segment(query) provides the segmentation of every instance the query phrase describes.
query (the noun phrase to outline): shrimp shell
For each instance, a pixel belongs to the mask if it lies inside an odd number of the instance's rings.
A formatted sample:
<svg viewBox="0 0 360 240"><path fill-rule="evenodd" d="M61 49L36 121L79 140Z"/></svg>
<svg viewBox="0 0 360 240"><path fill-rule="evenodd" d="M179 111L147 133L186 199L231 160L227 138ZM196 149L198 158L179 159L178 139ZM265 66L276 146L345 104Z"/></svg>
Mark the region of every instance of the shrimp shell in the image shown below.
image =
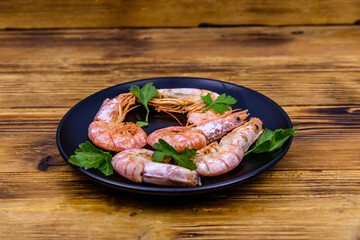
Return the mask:
<svg viewBox="0 0 360 240"><path fill-rule="evenodd" d="M199 150L199 154L194 158L194 162L197 166L196 170L200 175L205 176L214 176L226 173L238 166L242 159L244 154L248 149L256 140L262 131L262 122L257 118L251 118L250 121L241 126L238 127L221 139L220 143L215 142Z"/></svg>
<svg viewBox="0 0 360 240"><path fill-rule="evenodd" d="M89 137L94 144L104 149L112 151L122 151L126 149L137 148L141 148L145 146L146 142L147 134L136 124L131 122L110 124L100 120L91 122L89 129Z"/></svg>
<svg viewBox="0 0 360 240"><path fill-rule="evenodd" d="M153 98L148 104L155 107L159 111L171 112L182 113L187 113L187 118L188 123L193 124L199 124L206 121L221 117L228 113L216 113L213 109L209 109L203 113L202 111L208 106L200 97L209 94L214 102L219 95L220 94L207 90L203 89L187 88L174 88L172 89L158 89L158 95Z"/></svg>
<svg viewBox="0 0 360 240"><path fill-rule="evenodd" d="M150 134L147 139L148 144L152 146L160 139L164 140L179 152L183 152L185 148L190 148L200 149L204 147L208 144L222 137L227 133L236 127L242 124L248 115L246 111L240 111L242 112L231 113L226 116L225 115L221 118L201 124L197 126L188 128L179 126L173 127L169 127L157 130Z"/></svg>
<svg viewBox="0 0 360 240"><path fill-rule="evenodd" d="M160 140L158 139L162 139L175 148L175 150L179 152L183 152L186 148L190 148L188 149L194 148L199 149L205 147L207 140L205 136L201 131L180 126L172 126L164 128L155 131L148 136L147 140L148 144L152 146Z"/></svg>
<svg viewBox="0 0 360 240"><path fill-rule="evenodd" d="M135 107L131 108L129 107L135 103L135 97L132 93L122 94L112 99L105 99L102 105L96 115L93 122L89 125L88 132L89 139L96 145L104 149L112 151L121 151L132 148L140 148L145 147L147 135L141 127L131 122L123 122L127 113Z"/></svg>
<svg viewBox="0 0 360 240"><path fill-rule="evenodd" d="M248 116L247 110L242 111L230 113L226 114L220 118L203 123L196 126L195 127L196 130L200 130L206 136L207 140L207 144L208 144L223 137L225 135L230 131L237 127L241 125Z"/></svg>
<svg viewBox="0 0 360 240"><path fill-rule="evenodd" d="M225 115L230 111L227 111L223 113L217 113L211 108L209 109L203 113L201 112L203 111L189 112L188 113L187 118L187 122L193 124L199 124L210 120L219 118L224 115Z"/></svg>
<svg viewBox="0 0 360 240"><path fill-rule="evenodd" d="M158 89L159 94L152 99L148 104L154 106L156 109L164 111L180 113L185 113L192 112L201 111L207 106L205 102L201 99L201 96L206 96L209 92L213 100L214 100L220 95L216 93L208 90L191 88L175 88L171 89Z"/></svg>
<svg viewBox="0 0 360 240"><path fill-rule="evenodd" d="M117 172L122 176L132 181L137 182L143 182L160 185L171 186L182 186L186 187L195 186L201 186L200 178L196 171L193 171L182 167L164 163L153 162L152 157L153 151L145 149L128 149L116 154L113 158L112 164L116 172Z"/></svg>

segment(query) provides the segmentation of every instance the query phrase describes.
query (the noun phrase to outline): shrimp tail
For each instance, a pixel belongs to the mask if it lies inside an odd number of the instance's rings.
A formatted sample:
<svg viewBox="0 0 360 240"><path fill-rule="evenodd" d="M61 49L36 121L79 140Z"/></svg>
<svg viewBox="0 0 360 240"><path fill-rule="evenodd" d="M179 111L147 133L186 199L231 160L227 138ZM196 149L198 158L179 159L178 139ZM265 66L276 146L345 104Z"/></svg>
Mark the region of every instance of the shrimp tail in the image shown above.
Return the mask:
<svg viewBox="0 0 360 240"><path fill-rule="evenodd" d="M201 186L200 177L196 171L189 171L188 169L169 164L152 162L148 162L145 166L143 174L143 182L160 185L171 186L185 186L183 187L192 186Z"/></svg>

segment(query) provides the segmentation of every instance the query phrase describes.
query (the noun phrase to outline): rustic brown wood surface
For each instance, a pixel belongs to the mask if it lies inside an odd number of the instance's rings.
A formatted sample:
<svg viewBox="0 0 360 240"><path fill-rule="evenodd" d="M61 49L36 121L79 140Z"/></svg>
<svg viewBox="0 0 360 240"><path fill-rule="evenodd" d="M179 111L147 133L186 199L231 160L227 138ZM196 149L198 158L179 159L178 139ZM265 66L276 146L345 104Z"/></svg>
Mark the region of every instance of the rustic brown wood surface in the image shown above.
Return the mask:
<svg viewBox="0 0 360 240"><path fill-rule="evenodd" d="M0 31L0 239L360 239L360 30L358 26L340 27L253 27L237 28L72 30ZM69 166L59 155L55 139L57 126L64 114L80 100L102 89L132 80L162 76L191 76L217 79L245 86L260 92L274 100L286 110L295 125L301 125L286 156L268 171L232 188L191 198L153 198L110 189L93 182ZM46 171L37 170L40 160L49 156L51 165Z"/></svg>
<svg viewBox="0 0 360 240"><path fill-rule="evenodd" d="M360 20L360 0L355 0L301 0L275 1L260 0L255 1L249 0L244 1L230 0L133 0L103 0L99 1L87 0L44 0L40 1L30 0L7 0L0 2L0 29L13 28L20 29L27 28L74 28L109 27L196 27L200 25L295 25L322 24L353 24Z"/></svg>

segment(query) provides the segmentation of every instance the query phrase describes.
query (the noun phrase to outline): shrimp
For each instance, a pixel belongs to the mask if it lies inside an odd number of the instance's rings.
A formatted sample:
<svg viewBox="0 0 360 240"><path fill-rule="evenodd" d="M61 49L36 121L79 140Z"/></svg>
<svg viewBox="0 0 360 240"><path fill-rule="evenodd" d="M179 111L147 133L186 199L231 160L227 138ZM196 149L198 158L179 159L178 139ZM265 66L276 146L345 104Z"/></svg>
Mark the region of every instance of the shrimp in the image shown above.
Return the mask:
<svg viewBox="0 0 360 240"><path fill-rule="evenodd" d="M187 116L187 122L194 124L197 124L214 119L220 118L221 116L225 115L230 111L227 111L223 113L216 113L213 109L209 109L203 113L200 111L189 112Z"/></svg>
<svg viewBox="0 0 360 240"><path fill-rule="evenodd" d="M116 172L117 172L122 176L132 181L137 182L143 182L160 185L171 186L201 186L200 177L196 171L190 170L182 167L164 163L153 162L152 157L153 151L146 149L128 149L116 154L112 160L112 164Z"/></svg>
<svg viewBox="0 0 360 240"><path fill-rule="evenodd" d="M149 135L147 139L147 143L152 146L157 143L159 139L162 139L172 146L178 152L183 152L186 148L193 149L191 148L199 149L205 147L207 142L206 136L200 131L193 128L187 128L183 126L172 126L160 129L153 132Z"/></svg>
<svg viewBox="0 0 360 240"><path fill-rule="evenodd" d="M200 149L204 147L210 143L221 138L227 133L233 129L241 125L248 115L249 115L245 109L245 111L229 113L225 115L220 118L203 123L193 127L173 126L157 130L150 134L147 139L147 143L152 146L157 143L159 139L162 139L172 146L175 150L179 152L183 152L185 148L190 148Z"/></svg>
<svg viewBox="0 0 360 240"><path fill-rule="evenodd" d="M96 115L93 122L89 126L88 131L88 135L91 141L96 145L104 149L114 151L121 151L132 148L140 148L145 147L147 135L141 127L131 122L123 122L127 113L136 107L129 108L131 105L135 104L135 96L131 93L125 93L127 94L122 94L112 99L105 99L102 105Z"/></svg>
<svg viewBox="0 0 360 240"><path fill-rule="evenodd" d="M196 170L199 175L206 176L214 176L222 174L228 172L238 166L242 159L244 154L248 149L256 140L262 131L262 122L257 118L251 118L248 122L243 125L236 128L224 137L221 139L220 143L215 142L199 150L199 154L195 156L194 161L197 166Z"/></svg>
<svg viewBox="0 0 360 240"><path fill-rule="evenodd" d="M187 117L189 123L196 124L212 119L220 117L226 113L217 113L210 109L203 113L202 112L207 106L205 102L201 98L209 93L213 101L220 95L209 90L190 88L175 88L173 89L158 89L159 94L148 103L153 106L160 111L182 113L188 113Z"/></svg>
<svg viewBox="0 0 360 240"><path fill-rule="evenodd" d="M206 103L201 99L201 96L206 96L209 92L213 100L214 100L220 95L216 93L208 90L189 88L174 88L172 89L158 89L158 95L153 98L149 103L149 105L171 112L184 113L202 109L206 107Z"/></svg>

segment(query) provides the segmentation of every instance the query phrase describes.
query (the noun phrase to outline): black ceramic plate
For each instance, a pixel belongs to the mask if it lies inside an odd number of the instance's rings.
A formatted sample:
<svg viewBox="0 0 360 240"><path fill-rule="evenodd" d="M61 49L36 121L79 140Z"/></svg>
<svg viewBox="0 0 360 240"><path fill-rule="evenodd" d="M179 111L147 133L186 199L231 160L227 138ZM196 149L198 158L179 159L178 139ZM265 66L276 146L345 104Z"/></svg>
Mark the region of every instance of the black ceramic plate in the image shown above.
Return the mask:
<svg viewBox="0 0 360 240"><path fill-rule="evenodd" d="M244 87L220 81L208 79L184 77L166 77L141 80L122 84L102 90L88 97L80 102L70 109L60 122L57 132L57 144L61 155L67 161L81 143L88 141L87 130L104 99L108 98L112 98L122 93L129 92L130 85L135 85L142 86L151 81L158 89L163 88L194 88L205 89L220 93L225 93L235 97L238 101L232 108L249 109L250 116L259 118L263 121L264 127L273 130L280 128L291 128L292 126L290 119L282 108L273 101L265 96L257 92ZM202 186L185 188L173 187L166 187L141 183L135 183L128 180L115 173L111 176L107 177L97 170L86 170L73 166L73 167L93 180L107 186L132 192L156 195L186 195L203 193L225 188L240 182L260 173L272 166L282 158L289 149L292 139L290 138L283 147L275 152L263 154L250 154L245 157L238 167L228 173L214 177L202 177ZM143 129L148 134L157 129L178 124L172 117L164 113L158 113L151 109L149 120L149 127ZM129 113L125 121L131 121L144 120L146 112L144 108L140 107ZM177 115L181 121L186 122L186 115Z"/></svg>

